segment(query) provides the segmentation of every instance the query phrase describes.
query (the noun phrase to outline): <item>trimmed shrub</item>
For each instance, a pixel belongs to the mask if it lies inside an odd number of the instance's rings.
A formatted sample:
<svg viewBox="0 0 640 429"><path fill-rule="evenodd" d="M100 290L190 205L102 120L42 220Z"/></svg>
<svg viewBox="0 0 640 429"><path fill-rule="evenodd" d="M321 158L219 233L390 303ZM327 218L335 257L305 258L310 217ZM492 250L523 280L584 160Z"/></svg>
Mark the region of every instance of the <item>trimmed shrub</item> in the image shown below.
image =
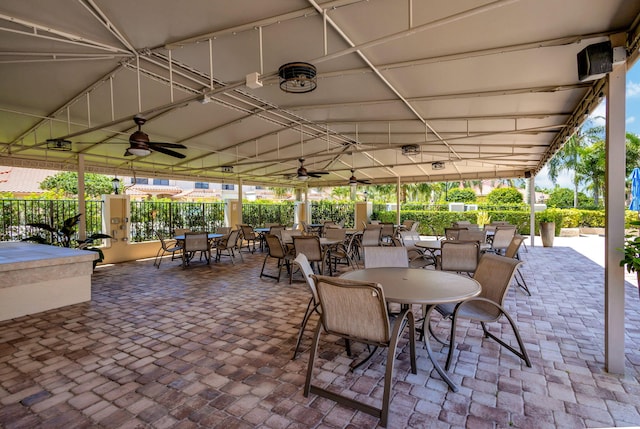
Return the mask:
<svg viewBox="0 0 640 429"><path fill-rule="evenodd" d="M449 202L462 202L466 203L471 202L476 202L476 194L472 189L468 188L456 188L448 191L446 200Z"/></svg>
<svg viewBox="0 0 640 429"><path fill-rule="evenodd" d="M522 203L524 200L522 194L515 188L509 187L507 188L497 188L492 190L487 196L487 201L492 204L515 204Z"/></svg>

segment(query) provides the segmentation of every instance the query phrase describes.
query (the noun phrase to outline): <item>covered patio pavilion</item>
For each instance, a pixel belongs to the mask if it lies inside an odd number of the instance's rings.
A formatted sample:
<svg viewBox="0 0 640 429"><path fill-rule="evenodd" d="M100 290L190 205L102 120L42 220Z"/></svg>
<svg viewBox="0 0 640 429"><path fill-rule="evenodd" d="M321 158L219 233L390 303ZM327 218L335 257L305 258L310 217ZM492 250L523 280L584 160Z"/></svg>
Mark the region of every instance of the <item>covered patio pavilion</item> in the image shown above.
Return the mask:
<svg viewBox="0 0 640 429"><path fill-rule="evenodd" d="M302 394L312 330L317 320L310 321L298 359L290 360L309 294L300 277L292 284L258 278L263 254L245 254L245 264L231 265L228 260L210 265L194 263L187 271L180 268L177 261L166 261L158 271L149 260L99 267L94 275L93 301L0 323L0 426L6 428L193 428L376 427L378 419L312 395L306 399ZM533 364L529 369L522 361L483 337L479 324L461 324L457 357L450 373L461 390L454 394L438 376L422 347L418 349L418 375L409 373L406 335L402 343L395 373L389 427L558 428L640 426L640 303L636 286L626 283L625 375L612 375L603 370L603 267L574 249L599 249L596 253L602 256L601 238L566 238L552 248L531 247L520 255L525 262L522 271L533 294L529 296L512 286L505 303L518 324ZM380 352L356 374L347 372L348 359L341 341L334 337L322 342L322 378L359 397L379 398L385 355ZM509 334L508 324L493 323L490 329ZM447 351L436 346L436 355L443 363ZM325 361L339 354L338 365L325 365ZM446 324L440 323L436 329L445 333ZM357 354L364 347L353 345Z"/></svg>
<svg viewBox="0 0 640 429"><path fill-rule="evenodd" d="M6 0L0 8L0 53L0 152L2 164L79 171L81 192L84 172L210 181L304 188L350 184L352 176L375 183L454 181L527 176L532 193L537 173L604 97L607 101L605 273L590 280L605 284L599 302L605 305L594 320L604 325L602 370L612 374L627 374L625 332L635 327L626 314L624 272L618 264L623 243L624 175L625 72L638 59L640 3L623 0L470 0L465 2L356 0L288 0L224 2L201 1L187 6L169 0L136 2L83 0L65 3ZM149 144L136 130L133 115L143 115L147 121L140 130L153 142L169 142L180 147ZM286 64L306 63L293 74ZM304 170L327 172L316 179ZM589 47L606 58L599 61Z"/></svg>

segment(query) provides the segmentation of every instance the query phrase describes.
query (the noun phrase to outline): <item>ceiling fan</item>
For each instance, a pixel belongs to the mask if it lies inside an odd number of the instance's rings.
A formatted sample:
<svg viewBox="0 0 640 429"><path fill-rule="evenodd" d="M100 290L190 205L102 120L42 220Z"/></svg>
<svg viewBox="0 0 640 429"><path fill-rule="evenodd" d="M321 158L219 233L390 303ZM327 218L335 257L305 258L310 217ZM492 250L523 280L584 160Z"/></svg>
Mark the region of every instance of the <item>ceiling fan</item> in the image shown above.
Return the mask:
<svg viewBox="0 0 640 429"><path fill-rule="evenodd" d="M139 156L144 156L149 155L153 150L167 155L182 159L186 157L185 155L167 148L172 148L187 149L187 147L181 144L160 142L153 142L149 140L149 136L141 130L142 125L146 122L146 118L140 115L135 115L133 119L139 129L129 136L130 147L126 149L124 156L130 156L134 155Z"/></svg>
<svg viewBox="0 0 640 429"><path fill-rule="evenodd" d="M358 184L363 184L367 185L371 184L369 180L360 180L355 177L355 169L352 169L350 170L352 174L350 178L349 179L349 185L354 186L355 186Z"/></svg>
<svg viewBox="0 0 640 429"><path fill-rule="evenodd" d="M309 171L304 167L304 163L305 159L303 158L299 158L300 166L297 171L293 176L299 180L307 180L310 178L318 178L322 175L330 174L328 171ZM292 176L291 174L287 176Z"/></svg>

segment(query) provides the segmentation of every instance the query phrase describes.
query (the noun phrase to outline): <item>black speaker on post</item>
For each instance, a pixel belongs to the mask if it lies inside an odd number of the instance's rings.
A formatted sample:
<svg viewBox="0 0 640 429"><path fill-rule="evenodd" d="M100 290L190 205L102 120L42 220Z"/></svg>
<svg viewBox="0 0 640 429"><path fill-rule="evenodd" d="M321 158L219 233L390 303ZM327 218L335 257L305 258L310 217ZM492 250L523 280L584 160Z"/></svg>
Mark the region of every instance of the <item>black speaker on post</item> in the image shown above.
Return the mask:
<svg viewBox="0 0 640 429"><path fill-rule="evenodd" d="M611 41L599 43L590 45L578 53L577 57L578 69L578 76L580 81L585 81L598 79L603 77L608 73L612 71L613 61L613 51Z"/></svg>
<svg viewBox="0 0 640 429"><path fill-rule="evenodd" d="M528 179L529 177L530 179L532 175L531 171L525 171L524 173L524 177Z"/></svg>

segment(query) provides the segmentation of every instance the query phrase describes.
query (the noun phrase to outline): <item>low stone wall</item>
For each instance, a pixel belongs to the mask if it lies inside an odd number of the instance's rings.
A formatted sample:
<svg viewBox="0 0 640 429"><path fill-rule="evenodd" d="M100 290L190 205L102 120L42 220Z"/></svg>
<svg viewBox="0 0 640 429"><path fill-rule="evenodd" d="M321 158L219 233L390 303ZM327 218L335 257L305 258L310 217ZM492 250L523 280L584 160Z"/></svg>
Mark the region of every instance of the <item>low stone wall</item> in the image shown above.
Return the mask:
<svg viewBox="0 0 640 429"><path fill-rule="evenodd" d="M584 227L582 228L562 228L560 234L561 237L578 237L584 235L599 235L604 236L605 232L605 228L596 228Z"/></svg>

